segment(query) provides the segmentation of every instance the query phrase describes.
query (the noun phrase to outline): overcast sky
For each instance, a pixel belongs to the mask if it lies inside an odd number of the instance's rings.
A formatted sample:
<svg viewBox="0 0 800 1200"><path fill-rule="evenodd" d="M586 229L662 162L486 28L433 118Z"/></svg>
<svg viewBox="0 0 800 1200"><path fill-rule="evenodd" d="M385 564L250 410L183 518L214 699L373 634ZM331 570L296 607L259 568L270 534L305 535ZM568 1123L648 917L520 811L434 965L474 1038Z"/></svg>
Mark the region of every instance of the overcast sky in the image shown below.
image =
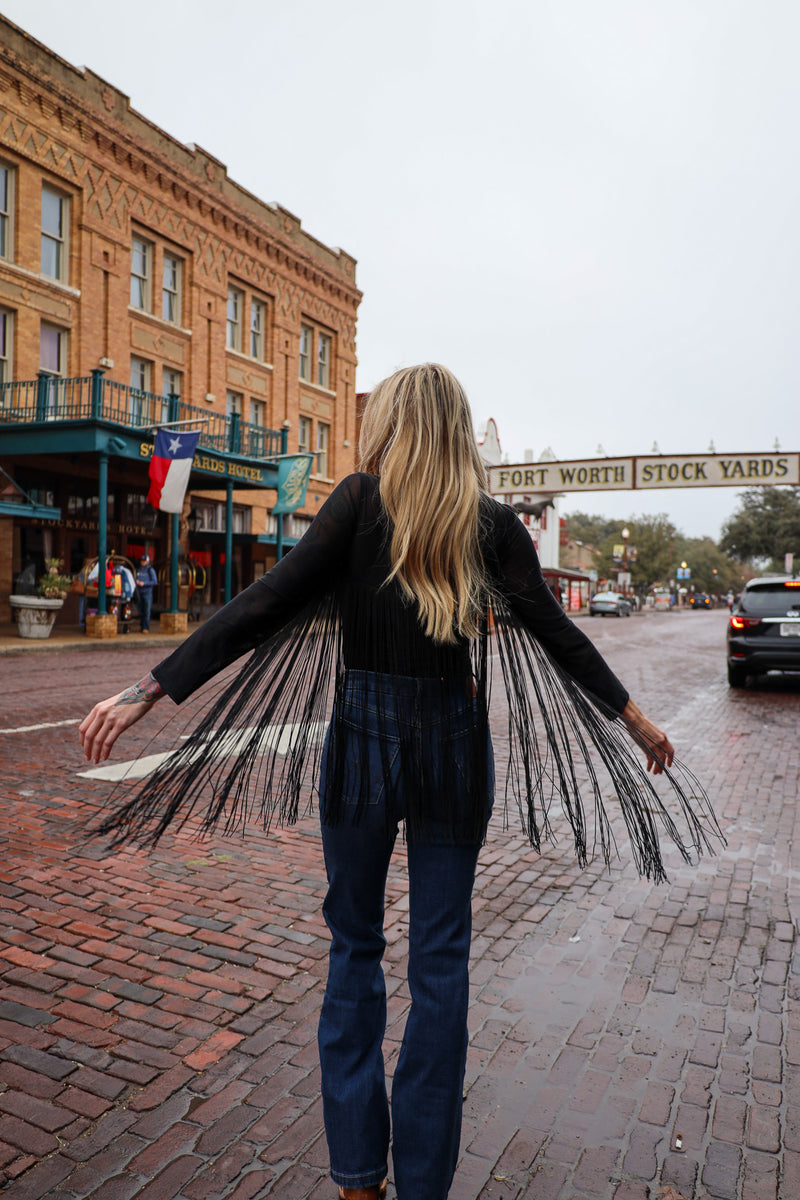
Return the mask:
<svg viewBox="0 0 800 1200"><path fill-rule="evenodd" d="M414 0L390 4L377 0L137 0L135 7L102 0L3 0L3 13L72 64L88 66L130 96L132 106L180 141L197 143L223 161L232 180L296 213L311 234L356 256L363 300L358 323L359 391L403 364L432 358L450 365L468 389L477 425L493 415L510 462L551 447L559 458L648 453L655 440L663 453L730 451L800 450L800 342L796 333L800 279L800 159L797 154L799 6L796 0ZM686 534L714 536L737 504L735 490L715 490L576 496L561 505L623 517L665 511Z"/></svg>

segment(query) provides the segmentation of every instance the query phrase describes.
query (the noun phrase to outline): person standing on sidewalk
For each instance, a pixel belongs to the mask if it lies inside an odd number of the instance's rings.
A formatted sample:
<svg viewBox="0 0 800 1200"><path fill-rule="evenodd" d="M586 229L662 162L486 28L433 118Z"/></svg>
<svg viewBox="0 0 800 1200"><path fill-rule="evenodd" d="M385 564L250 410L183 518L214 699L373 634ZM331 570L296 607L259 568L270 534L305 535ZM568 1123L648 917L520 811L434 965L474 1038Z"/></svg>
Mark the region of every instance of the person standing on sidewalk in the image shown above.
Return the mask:
<svg viewBox="0 0 800 1200"><path fill-rule="evenodd" d="M136 575L136 595L140 618L140 633L149 633L153 594L158 582L156 573L147 554L141 556Z"/></svg>
<svg viewBox="0 0 800 1200"><path fill-rule="evenodd" d="M253 816L294 821L302 800L306 766L318 768L322 838L328 885L323 911L331 934L328 978L319 1025L324 1120L334 1181L343 1200L377 1200L385 1194L390 1134L398 1200L446 1200L458 1159L466 1052L472 887L493 803L495 767L487 717L491 662L498 659L509 709L508 786L517 799L526 832L537 849L548 832L551 792L558 794L574 832L579 862L586 863L588 840L577 763L600 757L613 777L638 868L653 879L665 877L656 830L657 818L685 855L707 846L714 819L675 767L670 739L640 711L588 638L568 619L542 577L533 543L514 511L489 497L466 396L449 370L429 364L399 371L373 389L364 412L360 442L362 470L339 483L298 545L265 576L235 598L137 685L96 705L79 728L85 755L92 762L105 761L116 739L165 693L179 703L245 651L254 651L241 669L221 681L195 731L132 798L111 812L97 829L118 845L132 837L151 843L189 818L206 783L211 793L201 828L232 830ZM401 822L408 849L410 1010L388 1105L382 1050L387 1002L381 961L386 877ZM614 842L595 770L590 764L587 785L595 815L594 837L608 859ZM685 820L688 848L646 772L665 773ZM646 769L628 743L628 733L646 755ZM326 704L329 678L335 677L332 709Z"/></svg>

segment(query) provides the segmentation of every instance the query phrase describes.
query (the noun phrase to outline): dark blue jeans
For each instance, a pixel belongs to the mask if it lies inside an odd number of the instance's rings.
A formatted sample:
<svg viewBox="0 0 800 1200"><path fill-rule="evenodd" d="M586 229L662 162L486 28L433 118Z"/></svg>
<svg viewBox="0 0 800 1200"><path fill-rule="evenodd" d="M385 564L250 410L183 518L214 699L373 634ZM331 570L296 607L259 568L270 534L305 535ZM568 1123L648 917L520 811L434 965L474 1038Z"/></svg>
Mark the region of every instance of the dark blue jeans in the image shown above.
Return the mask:
<svg viewBox="0 0 800 1200"><path fill-rule="evenodd" d="M383 766L387 762L386 745L370 745L365 755L364 729L373 729L377 740L376 701L380 703L381 738L392 740L392 717L401 723L413 708L406 703L409 690L430 685L423 681L352 671L344 700L353 729L362 779L345 779L345 787L363 797L363 772L370 776L370 801L357 815L354 803L334 827L325 823L326 761L323 757L321 789L322 836L329 887L322 912L331 933L328 980L319 1026L324 1115L333 1179L344 1186L362 1187L380 1183L387 1175L390 1123L382 1046L386 1022L386 993L381 961L386 942L383 933L386 876L403 810L402 787L387 789ZM479 844L454 844L433 829L425 838L408 836L409 907L409 948L408 977L411 1005L392 1087L393 1161L398 1200L446 1200L454 1174L459 1150L469 994L468 965L471 934L471 897ZM468 717L472 700L461 699L459 712L445 706L440 719L449 726ZM427 753L436 753L436 727L424 730ZM459 787L459 772L447 772L441 787ZM487 821L492 801L487 793Z"/></svg>
<svg viewBox="0 0 800 1200"><path fill-rule="evenodd" d="M153 594L152 589L144 590L140 589L136 591L137 605L139 610L141 630L149 630L151 614Z"/></svg>

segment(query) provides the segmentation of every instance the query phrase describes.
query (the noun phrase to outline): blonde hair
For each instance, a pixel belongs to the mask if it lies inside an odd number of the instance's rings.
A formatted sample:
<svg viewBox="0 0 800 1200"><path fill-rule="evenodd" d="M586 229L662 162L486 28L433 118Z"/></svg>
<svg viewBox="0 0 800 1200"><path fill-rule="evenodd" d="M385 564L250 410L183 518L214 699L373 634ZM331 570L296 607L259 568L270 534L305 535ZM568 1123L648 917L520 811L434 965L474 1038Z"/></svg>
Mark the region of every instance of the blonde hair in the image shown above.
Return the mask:
<svg viewBox="0 0 800 1200"><path fill-rule="evenodd" d="M396 578L406 598L416 602L424 633L438 643L454 643L458 636L475 637L486 599L485 573L478 539L480 499L486 487L485 471L476 443L469 404L462 387L450 371L438 364L425 364L400 370L374 387L364 408L359 444L361 470L380 476L380 498L392 524L390 580Z"/></svg>

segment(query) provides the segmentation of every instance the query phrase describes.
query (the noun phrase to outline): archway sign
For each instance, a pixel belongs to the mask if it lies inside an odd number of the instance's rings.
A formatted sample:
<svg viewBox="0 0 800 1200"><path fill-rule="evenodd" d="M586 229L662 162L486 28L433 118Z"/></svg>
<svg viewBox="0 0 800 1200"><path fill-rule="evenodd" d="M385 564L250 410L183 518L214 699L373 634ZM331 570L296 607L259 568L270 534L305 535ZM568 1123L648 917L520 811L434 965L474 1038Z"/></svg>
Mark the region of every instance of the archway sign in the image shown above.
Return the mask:
<svg viewBox="0 0 800 1200"><path fill-rule="evenodd" d="M552 495L569 492L731 486L740 488L761 485L800 485L800 453L754 453L734 454L713 453L682 456L657 455L559 461L494 466L489 468L489 491L495 495L546 493Z"/></svg>

